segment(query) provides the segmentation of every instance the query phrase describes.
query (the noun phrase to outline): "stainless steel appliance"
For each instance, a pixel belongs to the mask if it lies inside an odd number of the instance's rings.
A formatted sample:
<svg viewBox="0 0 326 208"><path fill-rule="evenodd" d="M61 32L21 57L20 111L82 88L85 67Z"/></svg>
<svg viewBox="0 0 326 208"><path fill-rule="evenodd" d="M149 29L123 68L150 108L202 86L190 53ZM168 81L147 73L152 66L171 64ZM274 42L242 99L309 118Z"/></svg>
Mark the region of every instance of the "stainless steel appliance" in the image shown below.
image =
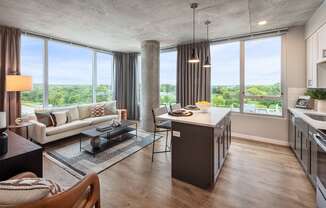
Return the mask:
<svg viewBox="0 0 326 208"><path fill-rule="evenodd" d="M315 133L313 136L315 141L318 145L317 162L317 173L316 188L317 208L326 208L326 130L319 130L319 133Z"/></svg>

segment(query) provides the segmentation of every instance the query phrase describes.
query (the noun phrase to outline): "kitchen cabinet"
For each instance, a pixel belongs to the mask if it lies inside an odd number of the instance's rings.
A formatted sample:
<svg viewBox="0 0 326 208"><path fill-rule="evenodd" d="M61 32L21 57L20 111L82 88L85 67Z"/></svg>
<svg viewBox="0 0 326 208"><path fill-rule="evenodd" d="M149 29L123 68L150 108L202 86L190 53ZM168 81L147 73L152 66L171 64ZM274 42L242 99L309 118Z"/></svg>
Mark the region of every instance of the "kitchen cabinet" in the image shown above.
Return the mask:
<svg viewBox="0 0 326 208"><path fill-rule="evenodd" d="M317 168L317 157L318 147L316 143L313 138L313 135L316 134L317 130L310 126L310 125L300 118L296 118L293 113L289 111L288 117L289 121L289 137L288 139L290 147L295 154L297 159L308 177L313 185L316 186Z"/></svg>
<svg viewBox="0 0 326 208"><path fill-rule="evenodd" d="M318 62L325 61L326 61L326 24L317 32L318 38Z"/></svg>
<svg viewBox="0 0 326 208"><path fill-rule="evenodd" d="M295 134L296 136L295 121L295 115L294 117L293 113L289 112L288 117L289 128L288 133L288 139L289 145L294 151L296 144L296 138Z"/></svg>
<svg viewBox="0 0 326 208"><path fill-rule="evenodd" d="M317 71L318 51L318 36L316 33L307 39L306 44L306 60L307 80L307 88L316 88L317 86Z"/></svg>

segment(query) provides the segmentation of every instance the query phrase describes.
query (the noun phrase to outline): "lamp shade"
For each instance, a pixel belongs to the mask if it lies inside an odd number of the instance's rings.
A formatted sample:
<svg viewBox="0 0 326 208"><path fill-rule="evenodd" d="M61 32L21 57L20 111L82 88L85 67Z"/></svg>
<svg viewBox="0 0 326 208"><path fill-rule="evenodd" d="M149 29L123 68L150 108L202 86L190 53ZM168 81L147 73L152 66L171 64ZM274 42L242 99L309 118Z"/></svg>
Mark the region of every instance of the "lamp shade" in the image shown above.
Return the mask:
<svg viewBox="0 0 326 208"><path fill-rule="evenodd" d="M6 78L6 91L10 92L14 92L31 91L32 89L32 78L31 76L15 75L7 75Z"/></svg>

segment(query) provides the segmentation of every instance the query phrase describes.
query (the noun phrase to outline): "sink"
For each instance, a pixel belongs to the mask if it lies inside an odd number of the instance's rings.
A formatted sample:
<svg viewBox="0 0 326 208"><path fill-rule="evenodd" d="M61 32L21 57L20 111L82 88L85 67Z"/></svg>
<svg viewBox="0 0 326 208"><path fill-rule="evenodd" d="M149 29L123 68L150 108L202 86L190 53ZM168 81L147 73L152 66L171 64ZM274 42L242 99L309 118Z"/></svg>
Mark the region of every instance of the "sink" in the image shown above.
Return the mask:
<svg viewBox="0 0 326 208"><path fill-rule="evenodd" d="M304 114L314 120L322 121L326 121L326 115L320 115L308 113L306 113Z"/></svg>

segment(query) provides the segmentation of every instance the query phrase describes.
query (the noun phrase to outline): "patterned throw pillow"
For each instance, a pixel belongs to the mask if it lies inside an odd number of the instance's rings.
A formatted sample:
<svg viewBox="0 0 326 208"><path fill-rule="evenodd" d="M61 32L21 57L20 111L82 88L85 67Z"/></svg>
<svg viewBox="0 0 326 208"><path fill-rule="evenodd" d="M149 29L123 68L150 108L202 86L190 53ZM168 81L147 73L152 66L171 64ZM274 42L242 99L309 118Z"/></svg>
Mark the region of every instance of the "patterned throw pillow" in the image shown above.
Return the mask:
<svg viewBox="0 0 326 208"><path fill-rule="evenodd" d="M25 178L21 179L17 179L4 181L0 182L0 207L2 206L6 207L7 206L12 206L21 204L28 203L39 200L45 197L54 195L64 191L59 185L50 180L42 178Z"/></svg>
<svg viewBox="0 0 326 208"><path fill-rule="evenodd" d="M100 105L98 104L96 105L91 107L91 116L93 117L97 117L104 116L105 114L105 110L104 105Z"/></svg>

